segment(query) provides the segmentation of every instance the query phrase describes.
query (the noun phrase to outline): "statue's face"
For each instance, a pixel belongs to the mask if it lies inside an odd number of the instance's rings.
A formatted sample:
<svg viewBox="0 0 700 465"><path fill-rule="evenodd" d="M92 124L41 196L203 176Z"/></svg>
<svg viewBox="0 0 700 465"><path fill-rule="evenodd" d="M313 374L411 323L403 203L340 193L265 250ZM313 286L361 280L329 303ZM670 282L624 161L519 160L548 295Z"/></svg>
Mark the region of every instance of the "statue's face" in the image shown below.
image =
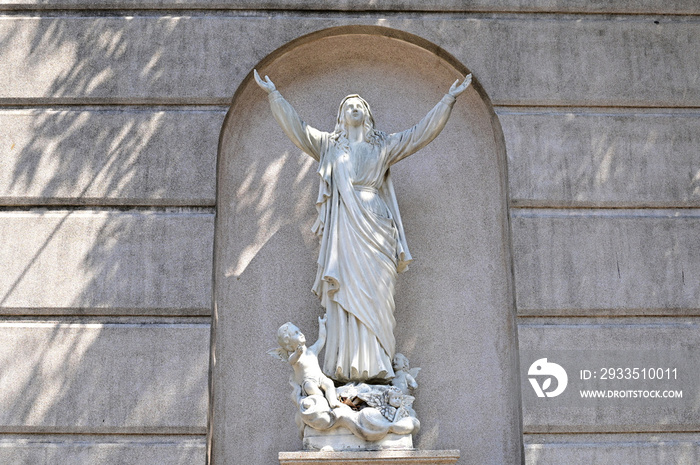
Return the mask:
<svg viewBox="0 0 700 465"><path fill-rule="evenodd" d="M393 390L389 396L388 402L391 406L396 407L400 407L401 405L401 394L398 392L393 392Z"/></svg>
<svg viewBox="0 0 700 465"><path fill-rule="evenodd" d="M295 350L301 345L305 344L306 340L304 335L295 325L291 324L287 324L285 329L284 344L281 343L285 349L291 351Z"/></svg>
<svg viewBox="0 0 700 465"><path fill-rule="evenodd" d="M363 104L360 99L354 98L350 98L344 103L343 110L343 115L345 122L346 126L359 126L363 124L365 118L366 110Z"/></svg>
<svg viewBox="0 0 700 465"><path fill-rule="evenodd" d="M305 337L301 331L296 326L292 325L289 329L290 329L290 342L293 347L298 347L306 342Z"/></svg>

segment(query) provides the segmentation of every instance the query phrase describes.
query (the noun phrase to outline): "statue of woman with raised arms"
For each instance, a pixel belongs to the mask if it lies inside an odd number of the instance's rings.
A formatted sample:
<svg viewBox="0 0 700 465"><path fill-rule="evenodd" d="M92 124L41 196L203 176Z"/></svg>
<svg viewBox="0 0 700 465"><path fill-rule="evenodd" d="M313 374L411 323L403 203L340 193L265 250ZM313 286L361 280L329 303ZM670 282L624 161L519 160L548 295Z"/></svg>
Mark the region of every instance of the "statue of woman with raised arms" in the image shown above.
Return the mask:
<svg viewBox="0 0 700 465"><path fill-rule="evenodd" d="M317 274L313 288L327 314L327 333L323 372L336 381L387 383L394 377L392 359L395 353L395 337L394 297L397 274L404 271L411 260L390 175L390 166L423 148L439 134L446 124L457 96L464 92L471 82L471 74L460 84L457 80L442 99L418 124L402 132L387 134L376 129L374 119L368 103L358 95L349 95L340 103L334 132L323 132L307 125L266 76L264 80L254 71L256 82L268 95L272 113L284 132L297 147L319 162L320 185L316 206L318 215L312 231L321 238Z"/></svg>

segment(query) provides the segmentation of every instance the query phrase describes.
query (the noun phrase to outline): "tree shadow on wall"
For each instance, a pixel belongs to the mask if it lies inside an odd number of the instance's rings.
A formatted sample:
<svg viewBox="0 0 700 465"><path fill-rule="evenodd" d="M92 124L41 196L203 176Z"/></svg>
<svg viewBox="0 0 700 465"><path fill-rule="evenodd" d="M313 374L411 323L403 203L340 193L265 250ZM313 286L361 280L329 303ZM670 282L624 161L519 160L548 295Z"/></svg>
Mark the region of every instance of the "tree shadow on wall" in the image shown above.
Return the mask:
<svg viewBox="0 0 700 465"><path fill-rule="evenodd" d="M155 434L199 436L197 458L204 461L203 439L206 417L209 328L207 320L162 319L161 315L210 315L214 188L217 140L225 109L214 107L170 107L159 103L192 103L192 90L184 91L176 73L167 69L183 65L171 56L185 36L181 18L156 20L145 17L46 17L17 17L4 21L0 33L0 61L13 64L0 96L7 105L0 113L0 207L0 258L5 268L0 279L0 330L4 344L0 354L1 433ZM123 449L100 448L100 463L118 463ZM193 463L189 451L167 463ZM94 458L95 449L80 456Z"/></svg>

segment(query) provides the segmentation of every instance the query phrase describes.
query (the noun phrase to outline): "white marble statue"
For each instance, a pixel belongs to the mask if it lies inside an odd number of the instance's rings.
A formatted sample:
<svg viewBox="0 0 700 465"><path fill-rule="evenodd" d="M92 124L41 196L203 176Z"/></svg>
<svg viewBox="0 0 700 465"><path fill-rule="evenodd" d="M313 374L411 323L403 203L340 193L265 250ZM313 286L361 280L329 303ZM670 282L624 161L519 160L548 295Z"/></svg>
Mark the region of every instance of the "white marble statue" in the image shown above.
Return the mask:
<svg viewBox="0 0 700 465"><path fill-rule="evenodd" d="M398 389L404 394L408 394L417 388L417 383L415 378L420 370L420 368L410 368L409 361L403 354L398 353L394 355L393 364L395 375L394 379L392 381L392 385Z"/></svg>
<svg viewBox="0 0 700 465"><path fill-rule="evenodd" d="M325 318L319 318L319 337L316 343L307 348L305 336L296 326L289 322L281 326L278 331L278 338L279 348L271 350L267 353L281 360L287 361L295 371L291 381L300 386L303 395L325 395L330 408L335 408L341 405L337 395L333 381L321 372L317 356L324 344L326 337Z"/></svg>
<svg viewBox="0 0 700 465"><path fill-rule="evenodd" d="M293 323L286 323L278 329L278 347L267 352L272 356L289 363L294 370L289 382L293 389L292 398L297 406L296 420L301 435L304 437L306 426L318 431L328 432L341 428L366 441L380 441L390 433L405 435L410 435L418 431L420 424L412 408L413 397L405 394L398 387L383 385L347 384L336 389L333 381L321 372L317 356L324 344L326 335L325 318L319 318L319 340L307 349L305 336Z"/></svg>
<svg viewBox="0 0 700 465"><path fill-rule="evenodd" d="M317 274L313 289L327 313L327 334L323 371L331 378L340 382L363 382L388 383L395 375L392 365L395 349L394 326L394 297L397 274L405 270L411 260L390 175L390 166L423 148L439 134L446 124L457 96L466 90L472 79L469 74L462 83L456 81L437 105L415 126L399 133L387 134L376 129L374 119L368 103L358 95L349 95L340 103L335 128L332 132L323 132L307 125L266 76L263 81L255 70L256 83L267 92L273 115L285 133L297 147L319 162L320 187L316 203L318 217L313 228L321 243Z"/></svg>

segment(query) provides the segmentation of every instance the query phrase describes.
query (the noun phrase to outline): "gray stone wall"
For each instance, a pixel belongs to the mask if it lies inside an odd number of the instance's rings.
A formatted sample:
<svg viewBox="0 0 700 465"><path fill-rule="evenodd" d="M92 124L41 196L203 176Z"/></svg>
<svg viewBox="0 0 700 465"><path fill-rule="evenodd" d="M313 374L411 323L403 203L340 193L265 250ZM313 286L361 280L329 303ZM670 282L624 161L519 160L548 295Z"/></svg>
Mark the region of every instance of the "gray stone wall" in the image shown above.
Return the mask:
<svg viewBox="0 0 700 465"><path fill-rule="evenodd" d="M472 71L491 98L503 128L508 153L513 257L521 350L576 344L593 346L611 339L630 351L641 341L670 347L679 336L695 350L700 300L700 223L700 73L700 11L695 0L537 1L502 0L406 2L284 0L207 1L19 0L0 4L0 315L0 463L145 463L202 464L206 462L209 355L217 141L230 99L251 69L268 55L298 36L332 26L381 25L415 34L443 48ZM696 410L675 421L641 412L621 419L562 417L555 424L535 412L523 411L526 463L697 463L700 452L700 420Z"/></svg>

